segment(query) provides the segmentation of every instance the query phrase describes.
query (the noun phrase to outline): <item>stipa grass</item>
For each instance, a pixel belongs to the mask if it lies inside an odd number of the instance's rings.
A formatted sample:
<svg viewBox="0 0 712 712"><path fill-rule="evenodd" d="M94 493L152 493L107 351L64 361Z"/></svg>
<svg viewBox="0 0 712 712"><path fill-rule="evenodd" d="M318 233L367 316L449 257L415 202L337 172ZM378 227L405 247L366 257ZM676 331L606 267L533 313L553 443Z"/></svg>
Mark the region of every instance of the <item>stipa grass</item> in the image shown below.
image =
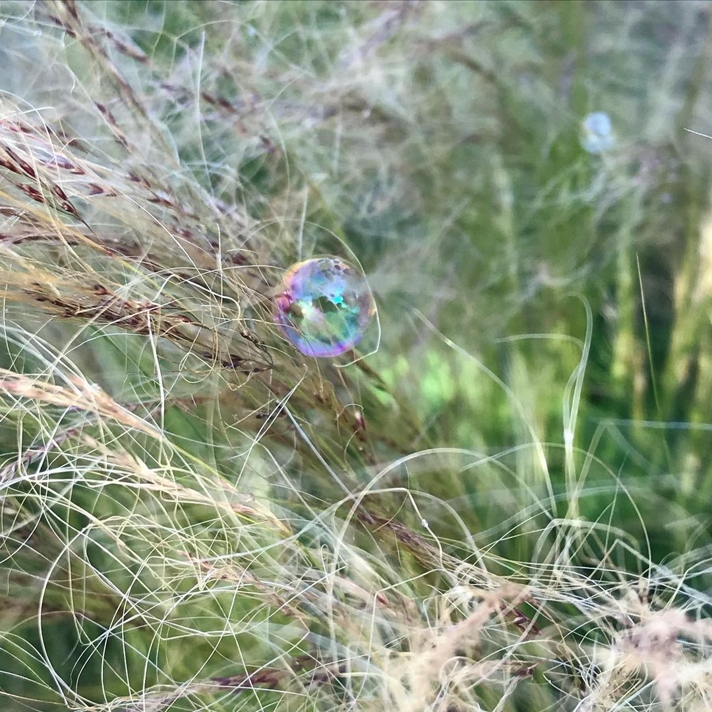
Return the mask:
<svg viewBox="0 0 712 712"><path fill-rule="evenodd" d="M679 130L710 102L704 80L707 10L702 6L640 8L426 3L9 3L0 7L0 279L4 301L1 392L0 689L5 709L146 710L610 710L705 709L710 706L709 529L679 483L697 479L704 504L707 351L696 330L709 304L707 281L695 265L704 181L661 128L672 112ZM381 308L384 341L377 355L315 361L296 353L273 322L271 304L285 268L312 254L352 255L364 262ZM659 61L668 97L644 140L596 163L578 147L578 122L595 99L646 102L657 77L641 78ZM664 320L650 293L659 286L644 268L653 251L681 252L660 236L660 225L676 225L688 241L668 280L677 289L668 362L650 335ZM618 87L584 37L604 37L613 25L648 61L630 69L631 87ZM657 49L645 33L661 24L675 37ZM584 300L564 296L575 286Z"/></svg>

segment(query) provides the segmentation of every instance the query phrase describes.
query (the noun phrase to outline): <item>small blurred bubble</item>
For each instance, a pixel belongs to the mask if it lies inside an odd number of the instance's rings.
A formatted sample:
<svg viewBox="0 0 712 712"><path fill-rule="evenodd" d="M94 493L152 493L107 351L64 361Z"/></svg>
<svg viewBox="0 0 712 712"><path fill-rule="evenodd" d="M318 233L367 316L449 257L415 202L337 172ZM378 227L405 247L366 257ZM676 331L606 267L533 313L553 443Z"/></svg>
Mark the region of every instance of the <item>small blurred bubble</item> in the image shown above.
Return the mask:
<svg viewBox="0 0 712 712"><path fill-rule="evenodd" d="M613 133L611 120L607 113L603 112L594 112L587 115L584 119L581 126L581 144L584 150L592 154L599 154L608 150L613 147L615 140Z"/></svg>

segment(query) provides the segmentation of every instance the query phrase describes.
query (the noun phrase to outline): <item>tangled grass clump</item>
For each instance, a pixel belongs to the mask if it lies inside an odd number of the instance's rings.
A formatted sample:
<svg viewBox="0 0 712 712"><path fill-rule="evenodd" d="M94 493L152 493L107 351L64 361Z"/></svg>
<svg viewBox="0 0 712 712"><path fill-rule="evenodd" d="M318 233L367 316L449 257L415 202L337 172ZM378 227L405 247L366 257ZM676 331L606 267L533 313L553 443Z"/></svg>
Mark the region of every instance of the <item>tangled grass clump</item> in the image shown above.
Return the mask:
<svg viewBox="0 0 712 712"><path fill-rule="evenodd" d="M709 404L709 160L682 130L708 114L708 6L419 2L94 2L18 0L0 5L0 285L3 301L0 404L0 698L8 711L351 710L702 710L711 707ZM379 305L380 345L373 329L360 352L317 360L298 353L273 321L273 304L285 268L318 253L361 261ZM597 158L578 145L578 121L598 102L617 107L621 137L628 108L653 107L639 138ZM628 44L625 58L606 46L614 30Z"/></svg>

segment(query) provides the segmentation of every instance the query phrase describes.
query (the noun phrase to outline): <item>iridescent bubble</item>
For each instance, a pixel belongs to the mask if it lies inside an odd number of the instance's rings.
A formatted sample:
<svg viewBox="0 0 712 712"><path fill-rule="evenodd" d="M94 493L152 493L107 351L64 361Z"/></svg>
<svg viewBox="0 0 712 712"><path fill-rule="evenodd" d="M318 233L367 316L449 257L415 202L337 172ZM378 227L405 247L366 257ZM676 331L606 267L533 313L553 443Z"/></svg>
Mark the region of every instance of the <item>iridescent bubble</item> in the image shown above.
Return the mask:
<svg viewBox="0 0 712 712"><path fill-rule="evenodd" d="M615 142L615 138L613 133L611 119L605 112L594 112L587 115L584 119L581 126L581 146L588 152L592 154L600 154L612 148Z"/></svg>
<svg viewBox="0 0 712 712"><path fill-rule="evenodd" d="M275 301L275 319L285 335L304 355L316 357L333 357L352 349L363 337L366 329L375 312L375 303L365 278L359 271L341 259L334 257L312 258L296 264L287 270L283 278L282 288Z"/></svg>

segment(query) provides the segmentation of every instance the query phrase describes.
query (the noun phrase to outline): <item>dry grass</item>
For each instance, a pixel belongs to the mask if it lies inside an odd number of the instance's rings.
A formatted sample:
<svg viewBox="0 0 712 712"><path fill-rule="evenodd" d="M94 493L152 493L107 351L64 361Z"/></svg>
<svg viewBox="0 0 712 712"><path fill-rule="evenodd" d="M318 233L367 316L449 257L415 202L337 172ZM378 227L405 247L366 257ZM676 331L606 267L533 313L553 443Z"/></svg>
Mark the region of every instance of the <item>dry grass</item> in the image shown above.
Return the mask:
<svg viewBox="0 0 712 712"><path fill-rule="evenodd" d="M686 156L681 136L712 101L706 80L708 4L656 5L405 2L64 2L3 2L0 11L0 281L3 299L0 401L0 698L4 709L152 712L195 710L513 711L518 710L702 710L712 707L707 459L709 338L699 334L709 318L705 148ZM305 359L286 342L272 319L272 300L284 269L301 258L322 252L362 261L377 297L381 319L359 351L334 360ZM614 154L593 160L577 146L580 115L607 100L622 137ZM648 102L653 108L638 145L626 138L622 116ZM611 31L631 50L629 66L608 46ZM669 313L654 299L669 287L675 296ZM683 237L679 244L666 235L671 224Z"/></svg>

